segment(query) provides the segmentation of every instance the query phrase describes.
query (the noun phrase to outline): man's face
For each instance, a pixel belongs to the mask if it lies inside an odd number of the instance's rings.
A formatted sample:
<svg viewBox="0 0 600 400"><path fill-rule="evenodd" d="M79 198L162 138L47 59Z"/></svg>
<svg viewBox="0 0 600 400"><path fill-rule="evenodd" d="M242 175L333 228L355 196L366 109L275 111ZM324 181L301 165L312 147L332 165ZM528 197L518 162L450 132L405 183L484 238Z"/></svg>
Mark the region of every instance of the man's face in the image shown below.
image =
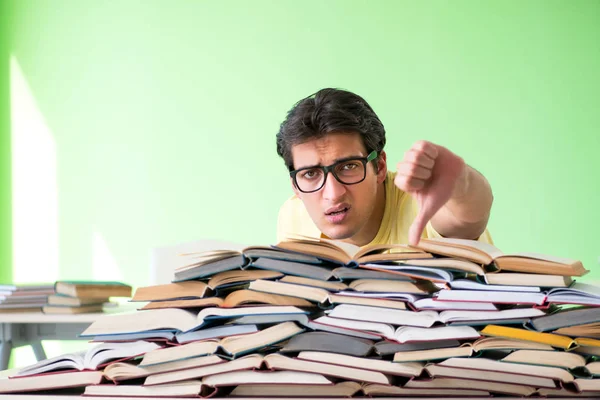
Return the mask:
<svg viewBox="0 0 600 400"><path fill-rule="evenodd" d="M358 237L367 230L372 229L371 225L376 224L378 229L380 221L375 221L371 218L376 206L378 184L382 183L385 179L386 173L385 153L383 151L378 160L378 172L371 161L366 165L366 177L362 182L351 185L345 185L336 180L332 173L328 173L324 186L318 191L311 193L304 193L294 187L295 193L303 202L310 216L320 231L330 238L335 239L350 239ZM342 159L367 156L366 150L358 134L354 133L333 133L317 139L293 146L291 150L295 169L317 166L328 166Z"/></svg>

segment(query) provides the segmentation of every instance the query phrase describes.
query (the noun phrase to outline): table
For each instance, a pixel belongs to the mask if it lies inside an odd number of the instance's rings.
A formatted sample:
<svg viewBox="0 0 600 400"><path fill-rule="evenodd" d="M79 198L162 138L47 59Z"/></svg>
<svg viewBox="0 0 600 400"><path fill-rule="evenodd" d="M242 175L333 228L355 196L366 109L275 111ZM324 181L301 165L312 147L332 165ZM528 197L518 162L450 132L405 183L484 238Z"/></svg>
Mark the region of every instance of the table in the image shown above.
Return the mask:
<svg viewBox="0 0 600 400"><path fill-rule="evenodd" d="M47 358L41 343L42 340L68 340L81 339L77 336L82 332L94 321L107 313L70 314L46 314L29 312L31 313L18 313L0 314L0 370L7 370L12 349L26 345L31 346L38 361Z"/></svg>

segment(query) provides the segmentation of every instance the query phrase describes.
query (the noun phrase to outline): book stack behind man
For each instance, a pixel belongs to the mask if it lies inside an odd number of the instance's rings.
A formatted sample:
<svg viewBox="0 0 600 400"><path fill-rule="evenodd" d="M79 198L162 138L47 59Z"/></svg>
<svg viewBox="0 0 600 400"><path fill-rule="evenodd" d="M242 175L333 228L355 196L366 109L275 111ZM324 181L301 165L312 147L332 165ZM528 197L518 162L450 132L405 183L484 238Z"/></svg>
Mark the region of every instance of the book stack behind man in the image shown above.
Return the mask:
<svg viewBox="0 0 600 400"><path fill-rule="evenodd" d="M48 296L54 293L54 284L48 283L42 284L0 284L0 314L10 313L41 312L42 308L47 302Z"/></svg>
<svg viewBox="0 0 600 400"><path fill-rule="evenodd" d="M98 281L57 281L53 286L53 292L47 297L47 302L43 307L43 312L47 314L70 314L93 313L102 312L105 307L113 307L117 304L110 301L112 297L126 298L130 298L132 293L132 287L126 284L120 282Z"/></svg>
<svg viewBox="0 0 600 400"><path fill-rule="evenodd" d="M395 245L359 249L340 242L302 238L273 246L184 254L170 284L138 288L132 300L142 302L139 312L102 316L81 335L113 349L102 354L112 356L108 364L105 358L55 376L89 373L70 385L84 387L88 396L186 396L200 395L282 397L417 396L600 396L600 369L593 356L600 355L600 311L600 291L596 286L571 281L587 272L578 261L538 255L502 255L497 249L474 242L448 239L422 241L418 247ZM20 372L18 392L29 382L37 389L41 388L23 374L48 374L50 367L37 365ZM123 353L128 343L137 343L134 351ZM59 377L42 388L59 387ZM0 392L10 392L10 384L0 385Z"/></svg>

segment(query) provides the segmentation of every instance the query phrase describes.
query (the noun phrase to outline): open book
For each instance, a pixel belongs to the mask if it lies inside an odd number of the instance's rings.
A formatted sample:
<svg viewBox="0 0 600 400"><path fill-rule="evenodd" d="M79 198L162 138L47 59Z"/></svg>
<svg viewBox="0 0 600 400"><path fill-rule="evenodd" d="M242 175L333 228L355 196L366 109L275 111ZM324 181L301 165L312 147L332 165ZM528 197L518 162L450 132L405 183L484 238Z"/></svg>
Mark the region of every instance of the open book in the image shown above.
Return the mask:
<svg viewBox="0 0 600 400"><path fill-rule="evenodd" d="M415 259L432 258L432 255L424 251L400 244L385 244L367 245L361 247L337 240L324 239L322 238L300 237L299 238L286 240L277 244L275 248L282 249L290 252L310 255L322 260L349 266L354 266L367 263Z"/></svg>
<svg viewBox="0 0 600 400"><path fill-rule="evenodd" d="M244 305L259 304L264 304L276 306L315 307L315 305L308 301L301 298L284 295L272 294L243 289L234 291L227 295L224 299L217 297L212 297L200 299L190 299L150 302L140 309L145 310L171 308L200 308L209 307L232 308Z"/></svg>
<svg viewBox="0 0 600 400"><path fill-rule="evenodd" d="M220 308L204 308L197 314L186 310L173 308L139 311L132 313L125 313L102 316L92 323L80 336L85 337L103 335L142 332L157 330L169 330L179 332L188 332L204 326L209 322L250 315L302 314L308 313L294 306L259 306L257 307L250 307L226 309Z"/></svg>
<svg viewBox="0 0 600 400"><path fill-rule="evenodd" d="M438 255L461 258L481 264L489 266L493 264L498 270L532 273L571 276L582 276L588 272L580 261L576 260L533 253L525 253L505 254L493 245L473 240L444 238L436 239L422 239L415 248Z"/></svg>
<svg viewBox="0 0 600 400"><path fill-rule="evenodd" d="M443 341L441 346L437 342L420 342L401 345L397 344L395 349L389 344L390 350L395 350L393 362L404 362L427 361L457 357L471 357L478 353L493 350L515 350L519 351L520 349L535 350L543 352L552 352L553 348L549 345L532 342L494 337L483 337L471 343L467 343L461 344L458 342L451 346L446 346Z"/></svg>
<svg viewBox="0 0 600 400"><path fill-rule="evenodd" d="M103 343L92 348L90 350L66 354L40 361L34 364L21 369L15 376L21 377L39 374L52 371L56 371L68 369L85 370L96 370L100 366L110 361L126 359L160 348L160 346L152 342L136 341L137 342L113 343Z"/></svg>
<svg viewBox="0 0 600 400"><path fill-rule="evenodd" d="M102 381L102 371L77 371L72 372L48 374L36 376L27 376L13 379L3 378L0 379L0 394L7 393L18 393L69 388L82 387L98 384Z"/></svg>
<svg viewBox="0 0 600 400"><path fill-rule="evenodd" d="M296 254L265 246L252 246L248 247L238 246L231 246L227 249L206 250L181 254L180 253L178 262L174 270L174 280L176 282L208 277L218 273L231 270L242 269L249 265L252 260L259 258L265 258L312 264L321 264L320 260L313 256L301 254Z"/></svg>
<svg viewBox="0 0 600 400"><path fill-rule="evenodd" d="M327 313L329 317L340 318L348 320L365 321L376 322L400 326L401 325L420 327L432 327L435 323L450 324L477 324L494 321L501 321L514 320L523 321L531 318L545 315L545 311L534 308L520 308L492 311L448 310L439 312L432 310L421 311L415 312L411 311L387 309L383 308L359 305L340 304Z"/></svg>
<svg viewBox="0 0 600 400"><path fill-rule="evenodd" d="M434 295L437 300L444 301L488 302L495 303L520 304L532 304L541 305L546 303L555 304L572 304L596 306L600 306L600 288L593 285L580 283L576 282L567 288L554 288L544 292L518 292L474 290L440 290Z"/></svg>
<svg viewBox="0 0 600 400"><path fill-rule="evenodd" d="M335 304L356 304L376 306L397 309L406 309L404 302L384 299L375 299L347 296L333 294L324 289L282 282L278 282L262 280L257 280L250 283L249 289L254 291L268 293L272 295L284 295L291 296L309 300L313 302L318 303L324 308L328 308ZM403 283L414 285L409 282L400 282Z"/></svg>
<svg viewBox="0 0 600 400"><path fill-rule="evenodd" d="M574 379L573 375L567 371L561 368L533 365L521 364L499 361L483 358L450 358L438 364L438 366L461 369L469 369L473 376L482 376L490 372L494 372L498 376L512 374L517 375L522 381L513 382L528 384L525 380L525 376L545 378L550 380L551 385L539 384L539 387L554 387L554 380L566 383L571 383ZM491 376L489 380L494 381L495 376ZM478 370L476 373L472 370Z"/></svg>
<svg viewBox="0 0 600 400"><path fill-rule="evenodd" d="M257 332L235 336L226 337L219 340L205 340L162 349L158 349L147 352L144 356L140 366L146 366L185 359L185 358L196 357L214 354L218 352L230 358L234 358L252 351L260 349L268 345L278 343L304 331L304 329L300 327L293 322L285 322Z"/></svg>
<svg viewBox="0 0 600 400"><path fill-rule="evenodd" d="M523 349L512 352L500 361L524 364L541 365L556 367L567 369L584 368L586 365L585 357L575 353L562 351L551 351L527 349Z"/></svg>
<svg viewBox="0 0 600 400"><path fill-rule="evenodd" d="M530 327L539 332L547 332L554 331L558 329L582 325L596 324L600 324L600 308L596 307L590 308L576 308L571 310L567 310L551 314L541 317L533 319L527 323L526 327ZM580 335L582 336L588 336L590 335Z"/></svg>
<svg viewBox="0 0 600 400"><path fill-rule="evenodd" d="M467 326L418 327L410 326L401 326L395 329L392 325L384 323L359 320L351 320L326 316L322 316L314 320L312 326L329 326L373 334L401 343L417 341L436 341L454 339L476 339L481 336L473 327Z"/></svg>

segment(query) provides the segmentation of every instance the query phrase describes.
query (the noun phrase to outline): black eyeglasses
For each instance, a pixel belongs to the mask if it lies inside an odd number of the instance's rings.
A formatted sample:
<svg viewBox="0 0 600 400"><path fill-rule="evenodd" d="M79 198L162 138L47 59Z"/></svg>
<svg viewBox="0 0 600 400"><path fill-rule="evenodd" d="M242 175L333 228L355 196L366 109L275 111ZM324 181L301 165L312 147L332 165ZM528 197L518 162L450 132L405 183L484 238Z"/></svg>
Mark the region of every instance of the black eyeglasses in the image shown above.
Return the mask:
<svg viewBox="0 0 600 400"><path fill-rule="evenodd" d="M366 176L366 165L377 157L377 151L373 151L366 157L361 157L345 159L328 166L319 166L303 168L291 171L290 175L293 180L295 186L303 193L310 193L318 191L324 186L329 172L331 172L337 181L345 185L357 184L363 181Z"/></svg>

